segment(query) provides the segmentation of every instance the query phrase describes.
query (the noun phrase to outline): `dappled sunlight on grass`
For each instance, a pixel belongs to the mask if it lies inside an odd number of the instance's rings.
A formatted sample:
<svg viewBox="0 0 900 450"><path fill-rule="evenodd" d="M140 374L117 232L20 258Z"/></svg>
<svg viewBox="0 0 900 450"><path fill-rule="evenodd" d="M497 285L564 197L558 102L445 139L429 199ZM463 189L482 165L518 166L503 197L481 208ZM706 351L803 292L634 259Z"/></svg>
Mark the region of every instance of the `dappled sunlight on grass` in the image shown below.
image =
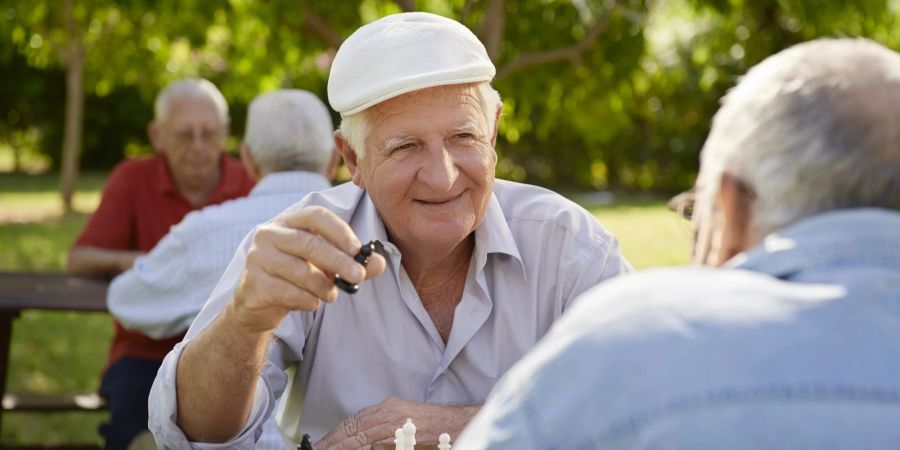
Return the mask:
<svg viewBox="0 0 900 450"><path fill-rule="evenodd" d="M64 271L67 251L80 231L86 219L85 215L71 215L73 216L55 218L39 222L21 223L6 223L0 222L0 240L3 244L0 254L0 270L11 271L46 271L57 272Z"/></svg>
<svg viewBox="0 0 900 450"><path fill-rule="evenodd" d="M0 173L0 223L27 223L43 221L61 216L63 212L63 207L57 184L59 179L54 175L35 175L4 173ZM93 211L99 203L102 186L106 178L106 174L83 174L79 179L78 188L73 198L73 205L75 210L82 213L88 213Z"/></svg>
<svg viewBox="0 0 900 450"><path fill-rule="evenodd" d="M688 263L690 254L691 227L689 222L667 209L664 202L623 202L621 203L588 208L619 240L624 255L637 270L657 266L675 265Z"/></svg>

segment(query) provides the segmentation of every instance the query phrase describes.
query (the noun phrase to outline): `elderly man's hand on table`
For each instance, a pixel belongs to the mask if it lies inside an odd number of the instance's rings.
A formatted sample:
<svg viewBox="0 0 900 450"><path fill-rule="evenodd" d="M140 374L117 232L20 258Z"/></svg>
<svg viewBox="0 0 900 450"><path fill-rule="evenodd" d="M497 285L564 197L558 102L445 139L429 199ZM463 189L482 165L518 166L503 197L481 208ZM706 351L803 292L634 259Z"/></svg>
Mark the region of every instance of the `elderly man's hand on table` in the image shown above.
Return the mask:
<svg viewBox="0 0 900 450"><path fill-rule="evenodd" d="M273 222L260 227L255 233L243 276L234 296L233 305L241 312L233 317L239 318L242 326L249 331L266 331L275 329L287 313L293 310L315 311L321 301L332 302L337 299L338 293L333 280L336 273L353 285L382 274L387 264L381 255L373 254L364 268L351 257L360 250L361 244L349 225L327 209L319 207L308 207L276 218Z"/></svg>
<svg viewBox="0 0 900 450"><path fill-rule="evenodd" d="M446 432L455 437L459 435L471 419L479 410L481 406L447 406L422 403L396 397L392 397L380 403L363 409L344 420L315 445L316 450L346 450L363 448L368 449L372 444L379 443L393 442L395 430L403 425L408 417L416 424L416 441L421 442L438 442L439 435Z"/></svg>

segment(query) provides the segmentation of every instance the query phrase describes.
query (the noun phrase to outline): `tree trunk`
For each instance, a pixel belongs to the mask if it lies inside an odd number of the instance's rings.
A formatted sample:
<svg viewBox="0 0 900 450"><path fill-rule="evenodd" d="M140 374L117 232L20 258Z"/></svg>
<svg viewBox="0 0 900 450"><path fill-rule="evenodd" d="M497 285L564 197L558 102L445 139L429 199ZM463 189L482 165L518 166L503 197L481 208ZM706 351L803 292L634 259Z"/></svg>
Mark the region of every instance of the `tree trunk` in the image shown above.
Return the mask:
<svg viewBox="0 0 900 450"><path fill-rule="evenodd" d="M65 0L65 15L68 46L65 63L67 71L66 80L66 99L65 122L62 155L62 164L60 178L60 189L65 213L73 212L72 200L78 176L78 161L79 157L83 124L84 94L83 88L84 52L80 36L76 30L73 8L73 0Z"/></svg>
<svg viewBox="0 0 900 450"><path fill-rule="evenodd" d="M505 32L506 4L505 0L492 0L487 7L484 20L480 27L480 36L492 61L497 65L499 62L501 47Z"/></svg>
<svg viewBox="0 0 900 450"><path fill-rule="evenodd" d="M21 148L19 144L18 139L14 137L11 141L11 145L13 153L13 172L18 174L21 170Z"/></svg>

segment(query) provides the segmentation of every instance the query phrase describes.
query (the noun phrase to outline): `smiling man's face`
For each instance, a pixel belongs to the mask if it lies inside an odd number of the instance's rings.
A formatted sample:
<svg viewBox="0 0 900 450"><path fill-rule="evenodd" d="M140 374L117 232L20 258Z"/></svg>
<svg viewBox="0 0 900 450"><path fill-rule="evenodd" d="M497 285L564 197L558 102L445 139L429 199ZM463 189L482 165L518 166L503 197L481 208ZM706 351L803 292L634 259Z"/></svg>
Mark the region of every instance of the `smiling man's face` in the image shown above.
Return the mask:
<svg viewBox="0 0 900 450"><path fill-rule="evenodd" d="M494 129L490 128L481 107L477 85L457 85L425 89L393 98L375 106L366 112L370 128L363 157L358 159L353 179L356 184L367 190L393 240L401 246L453 248L472 233L482 222L492 191L496 161L494 146Z"/></svg>

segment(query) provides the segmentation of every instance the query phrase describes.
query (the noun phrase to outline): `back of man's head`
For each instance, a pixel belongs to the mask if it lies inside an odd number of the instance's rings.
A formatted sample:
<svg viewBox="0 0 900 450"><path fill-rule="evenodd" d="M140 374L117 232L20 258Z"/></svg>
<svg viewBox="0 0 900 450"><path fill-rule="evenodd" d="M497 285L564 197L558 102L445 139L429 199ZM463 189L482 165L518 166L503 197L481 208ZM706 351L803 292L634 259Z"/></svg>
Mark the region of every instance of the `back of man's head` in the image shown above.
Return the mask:
<svg viewBox="0 0 900 450"><path fill-rule="evenodd" d="M702 163L698 194L707 197L702 202L710 206L721 174L727 172L748 185L756 193L752 214L754 225L767 233L812 215L835 209L865 207L878 207L900 210L900 55L876 43L860 39L824 39L798 45L770 57L752 69L724 99L702 153Z"/></svg>
<svg viewBox="0 0 900 450"><path fill-rule="evenodd" d="M308 91L288 89L269 92L256 97L249 105L246 130L244 141L256 165L263 175L273 172L299 170L324 174L327 170L333 154L333 124L328 109L318 97Z"/></svg>

